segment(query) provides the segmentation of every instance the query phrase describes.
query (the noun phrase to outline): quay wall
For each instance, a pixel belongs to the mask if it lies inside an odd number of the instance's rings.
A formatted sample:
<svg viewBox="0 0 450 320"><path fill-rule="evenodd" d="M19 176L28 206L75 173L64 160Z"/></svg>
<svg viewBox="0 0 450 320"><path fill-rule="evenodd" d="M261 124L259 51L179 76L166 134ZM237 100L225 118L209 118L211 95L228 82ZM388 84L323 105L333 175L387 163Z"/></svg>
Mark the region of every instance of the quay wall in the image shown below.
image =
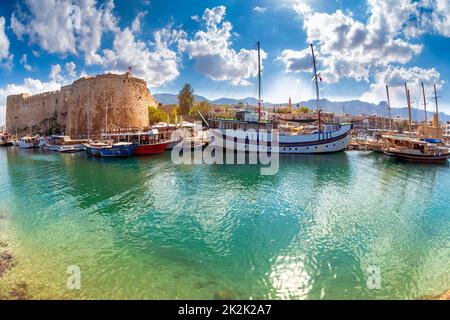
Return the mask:
<svg viewBox="0 0 450 320"><path fill-rule="evenodd" d="M24 93L7 97L6 122L6 127L9 132L13 133L17 132L21 134L29 132L45 134L52 133L62 133L77 137L98 136L107 129L111 130L130 127L137 128L144 128L149 126L148 107L157 107L158 103L148 90L146 82L141 79L133 77L130 73L120 75L116 74L106 74L82 78L75 81L70 85L61 87L61 90L33 95Z"/></svg>

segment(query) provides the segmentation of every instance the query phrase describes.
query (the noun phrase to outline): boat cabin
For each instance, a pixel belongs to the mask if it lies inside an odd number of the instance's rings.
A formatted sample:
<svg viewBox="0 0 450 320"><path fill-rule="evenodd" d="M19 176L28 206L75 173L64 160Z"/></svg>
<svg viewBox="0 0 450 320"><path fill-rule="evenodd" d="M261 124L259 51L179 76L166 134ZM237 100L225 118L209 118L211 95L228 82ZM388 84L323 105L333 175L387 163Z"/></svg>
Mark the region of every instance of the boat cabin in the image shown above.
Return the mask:
<svg viewBox="0 0 450 320"><path fill-rule="evenodd" d="M425 141L416 140L408 137L398 136L390 136L386 135L382 137L390 146L400 151L410 151L423 154L433 153L439 150L442 152L438 146L435 146Z"/></svg>
<svg viewBox="0 0 450 320"><path fill-rule="evenodd" d="M119 133L103 134L102 137L105 140L110 140L114 142L126 142L139 143L139 145L149 145L157 143L161 141L158 129L151 129L145 132L127 132Z"/></svg>

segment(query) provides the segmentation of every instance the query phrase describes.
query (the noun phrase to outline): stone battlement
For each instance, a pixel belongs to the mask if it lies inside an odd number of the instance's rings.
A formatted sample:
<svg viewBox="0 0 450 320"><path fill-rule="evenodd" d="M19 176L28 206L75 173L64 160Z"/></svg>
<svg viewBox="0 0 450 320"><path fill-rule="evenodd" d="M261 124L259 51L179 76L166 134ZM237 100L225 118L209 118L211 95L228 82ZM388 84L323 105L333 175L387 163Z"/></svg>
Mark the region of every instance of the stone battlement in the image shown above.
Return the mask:
<svg viewBox="0 0 450 320"><path fill-rule="evenodd" d="M148 90L146 82L127 73L121 75L108 73L89 77L84 77L75 81L70 85L64 86L59 90L45 92L33 95L26 93L7 96L6 126L11 132L20 131L28 131L30 126L39 133L43 134L49 131L50 118L65 134L80 136L95 136L104 131L106 126L105 121L108 120L108 127L135 127L144 128L149 125L148 116L148 107L156 107L158 103Z"/></svg>

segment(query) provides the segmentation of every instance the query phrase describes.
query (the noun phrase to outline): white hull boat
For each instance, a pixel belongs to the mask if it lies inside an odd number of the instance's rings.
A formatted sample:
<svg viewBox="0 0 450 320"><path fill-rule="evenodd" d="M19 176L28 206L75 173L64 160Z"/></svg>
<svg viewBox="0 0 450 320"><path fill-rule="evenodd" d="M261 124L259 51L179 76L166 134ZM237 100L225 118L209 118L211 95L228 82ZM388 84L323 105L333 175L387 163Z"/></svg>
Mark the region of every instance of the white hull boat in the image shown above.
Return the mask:
<svg viewBox="0 0 450 320"><path fill-rule="evenodd" d="M31 149L36 147L36 139L32 137L24 137L20 139L19 140L17 144L19 148L24 149Z"/></svg>
<svg viewBox="0 0 450 320"><path fill-rule="evenodd" d="M73 145L50 145L48 150L63 153L71 153L75 152L84 151L86 150L86 147L84 145L80 144L77 144Z"/></svg>
<svg viewBox="0 0 450 320"><path fill-rule="evenodd" d="M322 123L321 116L318 81L322 77L317 73L316 62L313 47L311 44L311 54L313 58L314 74L314 79L316 90L316 100L317 118L311 117L307 122L318 124L307 128L303 128L301 133L289 132L292 130L284 131L280 129L279 122L277 116L270 122L268 116L263 116L261 94L261 77L260 60L258 62L258 81L259 95L257 113L247 109L243 111L236 112L236 119L210 119L209 127L214 129L210 130L211 145L228 150L247 152L265 152L287 154L310 154L331 153L344 150L348 147L350 140L350 134L354 125L346 123L341 124L335 123ZM260 59L260 45L258 41L258 58Z"/></svg>
<svg viewBox="0 0 450 320"><path fill-rule="evenodd" d="M82 151L86 151L85 143L89 143L91 140L73 140L67 136L62 136L54 135L47 138L41 140L39 145L45 150L48 150L56 152L65 153L70 153Z"/></svg>
<svg viewBox="0 0 450 320"><path fill-rule="evenodd" d="M215 146L219 146L229 150L251 152L268 152L286 154L314 154L338 152L347 149L350 140L351 124L343 124L341 125L335 125L335 130L326 130L305 135L285 134L279 134L278 139L270 132L252 132L241 130L212 129L211 145Z"/></svg>

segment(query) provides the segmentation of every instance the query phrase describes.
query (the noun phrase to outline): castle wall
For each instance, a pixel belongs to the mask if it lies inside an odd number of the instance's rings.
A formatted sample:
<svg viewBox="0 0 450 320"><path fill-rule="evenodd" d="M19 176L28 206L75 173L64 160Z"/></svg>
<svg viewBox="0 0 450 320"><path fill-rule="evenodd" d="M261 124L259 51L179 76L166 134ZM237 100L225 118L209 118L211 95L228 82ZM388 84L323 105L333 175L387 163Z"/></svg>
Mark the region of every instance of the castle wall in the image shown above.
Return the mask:
<svg viewBox="0 0 450 320"><path fill-rule="evenodd" d="M63 132L68 135L81 137L92 136L99 136L105 129L107 120L108 129L133 127L138 128L144 128L149 125L148 110L149 106L157 107L158 103L149 92L145 81L132 77L130 72L122 75L108 74L87 78L82 78L76 81L71 85L62 87L59 91L43 93L31 96L27 94L14 95L7 98L6 124L7 130L13 133L17 131L21 133L28 132L31 124L33 133L45 133L49 127Z"/></svg>

